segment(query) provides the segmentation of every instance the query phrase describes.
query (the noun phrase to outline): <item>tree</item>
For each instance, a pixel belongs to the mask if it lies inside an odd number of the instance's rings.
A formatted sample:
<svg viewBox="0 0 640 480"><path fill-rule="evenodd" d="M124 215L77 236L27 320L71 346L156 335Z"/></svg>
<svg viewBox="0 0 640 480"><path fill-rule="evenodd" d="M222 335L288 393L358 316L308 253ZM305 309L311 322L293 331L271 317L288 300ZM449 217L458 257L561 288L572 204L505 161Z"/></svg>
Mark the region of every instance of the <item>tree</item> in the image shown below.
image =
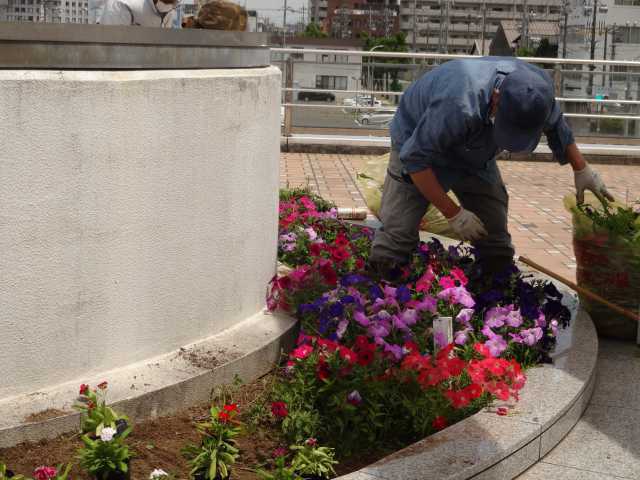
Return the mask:
<svg viewBox="0 0 640 480"><path fill-rule="evenodd" d="M376 51L407 53L409 51L409 47L406 41L406 34L401 32L392 36L384 37L373 37L363 32L362 37L365 41L363 50L368 51L376 47ZM378 88L390 84L390 89L394 91L400 91L401 89L398 79L399 73L399 69L389 69L382 67L375 67L372 72L374 88L378 82ZM375 63L403 64L407 62L407 59L389 58L376 58ZM390 76L391 82L388 81Z"/></svg>
<svg viewBox="0 0 640 480"><path fill-rule="evenodd" d="M301 36L311 38L325 38L328 36L326 32L323 31L320 25L314 22L310 22L305 29Z"/></svg>

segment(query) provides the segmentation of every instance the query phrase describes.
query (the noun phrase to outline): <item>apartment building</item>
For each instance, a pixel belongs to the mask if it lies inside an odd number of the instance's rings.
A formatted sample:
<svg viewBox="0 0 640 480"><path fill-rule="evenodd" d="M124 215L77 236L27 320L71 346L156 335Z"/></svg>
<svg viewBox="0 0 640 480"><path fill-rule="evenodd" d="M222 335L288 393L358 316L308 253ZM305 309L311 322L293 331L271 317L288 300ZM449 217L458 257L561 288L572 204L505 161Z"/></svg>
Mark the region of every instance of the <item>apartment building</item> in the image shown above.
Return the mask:
<svg viewBox="0 0 640 480"><path fill-rule="evenodd" d="M0 0L0 21L25 22L75 23L88 23L89 19L89 5L88 0Z"/></svg>
<svg viewBox="0 0 640 480"><path fill-rule="evenodd" d="M357 38L364 33L374 36L387 36L396 33L399 27L398 0L309 0L310 21L320 24L327 33L334 38L347 39Z"/></svg>
<svg viewBox="0 0 640 480"><path fill-rule="evenodd" d="M493 39L501 21L516 21L520 26L524 22L559 22L562 14L563 0L527 0L525 9L522 1L506 0L401 0L400 7L400 30L407 34L407 41L415 51L428 52L469 53L477 41Z"/></svg>

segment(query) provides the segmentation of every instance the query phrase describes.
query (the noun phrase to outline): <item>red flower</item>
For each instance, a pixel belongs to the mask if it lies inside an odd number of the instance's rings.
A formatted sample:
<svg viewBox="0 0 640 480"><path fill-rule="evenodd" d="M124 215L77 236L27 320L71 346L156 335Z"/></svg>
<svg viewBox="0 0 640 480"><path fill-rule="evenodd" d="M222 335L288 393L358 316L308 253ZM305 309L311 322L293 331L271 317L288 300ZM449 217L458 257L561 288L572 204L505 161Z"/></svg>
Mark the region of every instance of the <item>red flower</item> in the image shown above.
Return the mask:
<svg viewBox="0 0 640 480"><path fill-rule="evenodd" d="M107 381L104 381L97 385L98 388L102 390L106 390L108 386L108 385Z"/></svg>
<svg viewBox="0 0 640 480"><path fill-rule="evenodd" d="M471 400L468 395L464 390L460 391L450 390L445 391L445 396L447 396L451 402L453 407L457 409L466 407L470 402Z"/></svg>
<svg viewBox="0 0 640 480"><path fill-rule="evenodd" d="M89 385L85 384L81 384L79 391L79 394L82 395L86 395L89 391Z"/></svg>
<svg viewBox="0 0 640 480"><path fill-rule="evenodd" d="M419 347L415 342L411 341L406 341L404 345L403 346L405 349L412 353L419 353Z"/></svg>
<svg viewBox="0 0 640 480"><path fill-rule="evenodd" d="M369 348L358 351L357 356L358 354L357 361L358 365L363 366L368 366L373 362L375 354L375 350Z"/></svg>
<svg viewBox="0 0 640 480"><path fill-rule="evenodd" d="M316 373L319 380L324 381L328 379L330 375L329 369L328 369L326 361L324 357L320 357L316 370Z"/></svg>
<svg viewBox="0 0 640 480"><path fill-rule="evenodd" d="M426 368L421 371L418 377L418 381L423 387L432 386L436 385L447 377L443 377L441 370L436 368Z"/></svg>
<svg viewBox="0 0 640 480"><path fill-rule="evenodd" d="M320 349L325 350L329 352L334 352L337 348L338 350L338 345L336 342L326 339L319 338L317 341L317 344Z"/></svg>
<svg viewBox="0 0 640 480"><path fill-rule="evenodd" d="M491 357L491 355L488 347L485 345L481 343L475 343L473 346L475 351L485 358L487 357Z"/></svg>
<svg viewBox="0 0 640 480"><path fill-rule="evenodd" d="M230 404L224 405L223 409L227 412L232 413L230 412L234 412L238 410L238 404L233 403L235 404Z"/></svg>
<svg viewBox="0 0 640 480"><path fill-rule="evenodd" d="M323 248L322 244L314 243L312 243L309 248L310 255L315 256L319 256L323 250Z"/></svg>
<svg viewBox="0 0 640 480"><path fill-rule="evenodd" d="M354 364L357 360L357 356L355 352L348 348L344 347L340 347L339 350L340 357L346 361L350 364Z"/></svg>
<svg viewBox="0 0 640 480"><path fill-rule="evenodd" d="M302 345L293 350L293 351L290 356L293 358L301 360L306 358L310 356L313 351L314 350L312 346L308 345Z"/></svg>
<svg viewBox="0 0 640 480"><path fill-rule="evenodd" d="M432 422L432 427L436 430L441 430L447 427L447 420L445 417L441 416L437 416Z"/></svg>
<svg viewBox="0 0 640 480"><path fill-rule="evenodd" d="M87 408L90 410L94 409L95 407L96 409L96 405L93 401L89 401L87 404Z"/></svg>
<svg viewBox="0 0 640 480"><path fill-rule="evenodd" d="M508 415L508 411L507 407L498 407L497 410L497 415L504 416Z"/></svg>
<svg viewBox="0 0 640 480"><path fill-rule="evenodd" d="M460 268L456 267L457 268L453 268L450 272L451 277L452 277L457 281L459 282L461 286L466 286L468 282L468 280L466 276L462 270Z"/></svg>
<svg viewBox="0 0 640 480"><path fill-rule="evenodd" d="M227 423L230 419L230 414L226 411L223 410L218 413L218 420L222 423Z"/></svg>
<svg viewBox="0 0 640 480"><path fill-rule="evenodd" d="M365 263L363 259L361 258L357 258L355 262L355 267L357 270L361 270L364 269L365 265Z"/></svg>
<svg viewBox="0 0 640 480"><path fill-rule="evenodd" d="M454 279L448 276L444 276L440 278L439 283L440 287L444 288L442 289L447 289L456 287L456 285Z"/></svg>
<svg viewBox="0 0 640 480"><path fill-rule="evenodd" d="M336 237L335 241L335 245L340 246L345 246L349 245L349 241L347 237L342 233L339 233Z"/></svg>
<svg viewBox="0 0 640 480"><path fill-rule="evenodd" d="M348 259L351 255L346 249L342 248L336 248L332 250L331 255L334 260L338 263L341 263Z"/></svg>
<svg viewBox="0 0 640 480"><path fill-rule="evenodd" d="M272 402L271 409L273 415L278 418L283 418L287 416L288 414L287 406L285 402Z"/></svg>
<svg viewBox="0 0 640 480"><path fill-rule="evenodd" d="M355 348L356 350L367 349L369 348L371 344L369 342L366 336L364 335L359 335L356 337L355 344Z"/></svg>
<svg viewBox="0 0 640 480"><path fill-rule="evenodd" d="M482 387L479 385L474 383L464 388L465 393L473 400L478 398L482 395L483 391Z"/></svg>
<svg viewBox="0 0 640 480"><path fill-rule="evenodd" d="M41 466L34 470L34 474L35 480L51 480L56 477L57 473L58 473L56 468L52 467L45 466Z"/></svg>
<svg viewBox="0 0 640 480"><path fill-rule="evenodd" d="M327 265L320 268L320 272L325 282L329 286L335 286L337 283L337 275L334 269L329 265Z"/></svg>

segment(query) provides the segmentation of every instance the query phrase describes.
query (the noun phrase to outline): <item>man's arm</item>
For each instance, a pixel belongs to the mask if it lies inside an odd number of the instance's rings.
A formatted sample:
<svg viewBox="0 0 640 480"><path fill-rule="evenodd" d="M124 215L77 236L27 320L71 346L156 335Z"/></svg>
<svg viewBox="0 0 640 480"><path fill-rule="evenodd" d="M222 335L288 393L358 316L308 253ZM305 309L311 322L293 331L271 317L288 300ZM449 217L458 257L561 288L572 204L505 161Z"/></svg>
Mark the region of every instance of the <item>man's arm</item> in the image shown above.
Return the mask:
<svg viewBox="0 0 640 480"><path fill-rule="evenodd" d="M576 144L573 143L566 148L566 156L568 163L570 163L574 172L574 179L576 190L577 203L581 205L584 201L584 190L590 190L603 204L605 199L613 201L614 197L609 193L604 183L596 171L592 170L588 164L583 158Z"/></svg>

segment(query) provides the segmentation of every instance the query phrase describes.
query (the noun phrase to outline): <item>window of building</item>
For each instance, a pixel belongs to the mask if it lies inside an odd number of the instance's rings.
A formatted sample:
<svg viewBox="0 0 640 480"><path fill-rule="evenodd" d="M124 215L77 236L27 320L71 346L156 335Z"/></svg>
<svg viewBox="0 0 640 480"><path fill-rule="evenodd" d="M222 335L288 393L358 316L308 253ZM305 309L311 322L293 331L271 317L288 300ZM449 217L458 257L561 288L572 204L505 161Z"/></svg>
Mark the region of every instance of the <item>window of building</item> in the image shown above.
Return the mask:
<svg viewBox="0 0 640 480"><path fill-rule="evenodd" d="M628 6L640 6L640 0L614 0L615 5Z"/></svg>
<svg viewBox="0 0 640 480"><path fill-rule="evenodd" d="M316 88L323 89L347 90L347 81L348 80L346 76L338 76L316 75Z"/></svg>

